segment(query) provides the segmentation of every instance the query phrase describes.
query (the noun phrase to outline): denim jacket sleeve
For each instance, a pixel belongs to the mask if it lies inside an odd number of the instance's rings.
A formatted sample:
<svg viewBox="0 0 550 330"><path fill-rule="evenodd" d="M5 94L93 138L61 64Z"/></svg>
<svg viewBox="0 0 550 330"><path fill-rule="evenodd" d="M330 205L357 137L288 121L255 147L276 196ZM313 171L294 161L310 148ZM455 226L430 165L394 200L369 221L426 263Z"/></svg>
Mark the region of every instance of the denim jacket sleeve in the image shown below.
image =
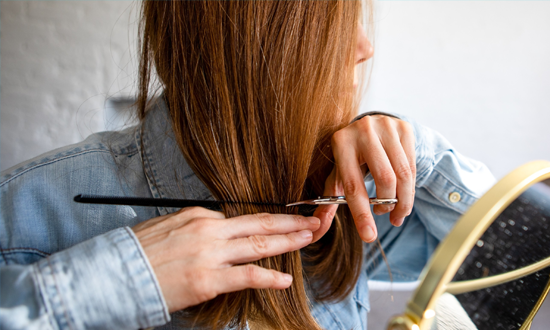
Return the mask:
<svg viewBox="0 0 550 330"><path fill-rule="evenodd" d="M440 133L423 126L403 115L390 114L408 122L413 126L416 142L416 167L417 171L413 211L405 220L401 227L395 227L390 224L388 214L380 216L374 215L379 235L380 245L367 246L366 260L368 273L371 280L415 281L438 244L451 230L456 222L495 182L495 178L484 164L460 154ZM376 189L371 175L366 178L367 191L372 195ZM381 251L385 253L386 261Z"/></svg>
<svg viewBox="0 0 550 330"><path fill-rule="evenodd" d="M130 134L117 134L113 139L119 143L107 148L102 143L104 135L93 135L81 143L59 149L32 159L2 173L0 185L0 329L132 329L152 327L167 323L170 318L159 284L139 242L130 227L153 216L151 208L89 206L72 202L72 198L79 193L120 195L132 192L119 182L121 176L140 187L140 163ZM118 172L113 164L115 158L124 164Z"/></svg>
<svg viewBox="0 0 550 330"><path fill-rule="evenodd" d="M1 283L0 324L2 329L104 329L108 328L131 329L142 328L164 324L169 320L161 293L155 283L154 274L131 228L123 227L95 237L62 251L58 252L29 265L2 265L0 269Z"/></svg>

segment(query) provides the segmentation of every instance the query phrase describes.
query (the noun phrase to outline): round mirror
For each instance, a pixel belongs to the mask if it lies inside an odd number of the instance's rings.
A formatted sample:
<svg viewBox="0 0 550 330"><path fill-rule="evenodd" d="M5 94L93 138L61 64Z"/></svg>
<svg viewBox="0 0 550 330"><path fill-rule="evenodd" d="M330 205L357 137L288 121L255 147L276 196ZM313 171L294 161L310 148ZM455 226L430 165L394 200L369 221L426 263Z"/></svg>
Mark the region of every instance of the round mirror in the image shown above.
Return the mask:
<svg viewBox="0 0 550 330"><path fill-rule="evenodd" d="M420 277L420 284L408 304L405 314L391 319L387 329L476 329L483 330L494 329L519 330L528 329L536 313L542 304L550 288L550 162L539 161L524 165L511 173L500 181L463 215L446 239L441 242Z"/></svg>
<svg viewBox="0 0 550 330"><path fill-rule="evenodd" d="M525 328L532 320L537 307L541 304L548 291L550 274L550 180L545 180L532 186L515 199L493 222L476 243L456 273L452 282L447 285L446 293L454 296L477 329L497 329L512 330ZM435 322L445 318L436 316ZM441 297L435 311L440 304Z"/></svg>

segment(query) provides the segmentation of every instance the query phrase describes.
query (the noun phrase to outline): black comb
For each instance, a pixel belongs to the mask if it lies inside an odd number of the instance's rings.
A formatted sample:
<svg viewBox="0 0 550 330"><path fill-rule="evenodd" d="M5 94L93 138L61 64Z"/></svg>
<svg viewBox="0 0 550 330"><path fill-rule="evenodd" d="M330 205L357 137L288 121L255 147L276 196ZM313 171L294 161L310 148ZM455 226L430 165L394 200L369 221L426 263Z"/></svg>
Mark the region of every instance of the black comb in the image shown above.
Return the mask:
<svg viewBox="0 0 550 330"><path fill-rule="evenodd" d="M80 203L97 204L120 205L145 206L181 208L195 206L203 207L215 211L222 211L221 204L244 204L264 206L271 206L286 207L286 204L278 203L247 202L231 201L201 200L177 199L155 198L128 197L114 196L88 195L80 194L74 197L74 201ZM298 208L298 213L306 215L312 213L315 209L317 205L300 205Z"/></svg>

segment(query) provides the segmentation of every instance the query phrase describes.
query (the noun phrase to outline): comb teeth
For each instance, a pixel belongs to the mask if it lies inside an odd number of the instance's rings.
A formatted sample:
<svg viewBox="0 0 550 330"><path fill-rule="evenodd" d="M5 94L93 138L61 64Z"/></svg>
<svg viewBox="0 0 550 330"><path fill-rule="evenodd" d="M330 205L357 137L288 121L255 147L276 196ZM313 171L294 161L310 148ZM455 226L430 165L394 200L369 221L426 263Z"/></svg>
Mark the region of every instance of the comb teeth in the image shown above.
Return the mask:
<svg viewBox="0 0 550 330"><path fill-rule="evenodd" d="M216 201L220 203L235 204L247 204L251 205L268 206L286 206L286 204L278 203L257 202L249 202L235 201L231 201L224 200L220 201Z"/></svg>
<svg viewBox="0 0 550 330"><path fill-rule="evenodd" d="M136 202L153 200L156 201L173 201L204 202L219 203L242 204L264 205L281 206L286 206L286 204L280 203L256 202L231 201L227 200L200 200L180 199L158 198L133 197L119 196L112 196L94 195L80 194L74 197L74 201L88 203L85 201L92 200L118 200L116 201L125 200L135 200Z"/></svg>

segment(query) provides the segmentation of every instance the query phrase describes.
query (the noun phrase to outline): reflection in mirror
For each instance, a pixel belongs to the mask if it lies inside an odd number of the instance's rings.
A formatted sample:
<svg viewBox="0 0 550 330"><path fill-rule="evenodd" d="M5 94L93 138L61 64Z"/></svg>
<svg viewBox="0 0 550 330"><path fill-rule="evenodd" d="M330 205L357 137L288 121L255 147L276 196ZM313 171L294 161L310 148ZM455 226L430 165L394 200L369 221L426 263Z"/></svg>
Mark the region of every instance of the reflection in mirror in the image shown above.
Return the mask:
<svg viewBox="0 0 550 330"><path fill-rule="evenodd" d="M506 273L528 266L550 257L550 179L533 185L508 206L495 220L481 237L458 270L453 281L473 280ZM550 275L550 266L537 272L506 283L474 291L458 294L454 297L478 330L499 329L520 329L527 320L532 319L531 311L542 302L539 298L547 293ZM448 294L444 294L438 302L438 309L454 304Z"/></svg>
<svg viewBox="0 0 550 330"><path fill-rule="evenodd" d="M521 329L524 323L528 320L532 310L537 306L540 297L547 293L550 275L550 267L546 269L524 277L520 279L496 286L480 290L460 294L455 296L458 301L466 312L471 320L479 330L500 329L512 330L513 329Z"/></svg>

